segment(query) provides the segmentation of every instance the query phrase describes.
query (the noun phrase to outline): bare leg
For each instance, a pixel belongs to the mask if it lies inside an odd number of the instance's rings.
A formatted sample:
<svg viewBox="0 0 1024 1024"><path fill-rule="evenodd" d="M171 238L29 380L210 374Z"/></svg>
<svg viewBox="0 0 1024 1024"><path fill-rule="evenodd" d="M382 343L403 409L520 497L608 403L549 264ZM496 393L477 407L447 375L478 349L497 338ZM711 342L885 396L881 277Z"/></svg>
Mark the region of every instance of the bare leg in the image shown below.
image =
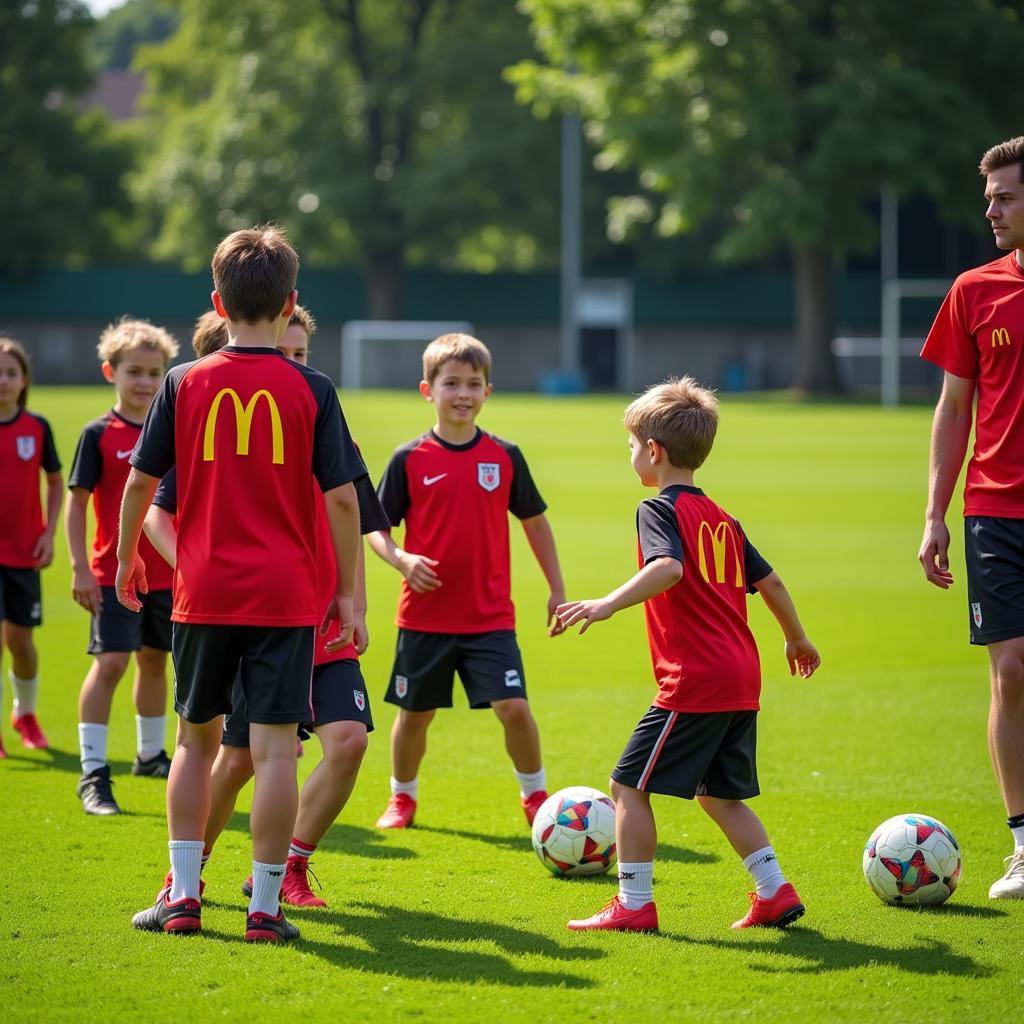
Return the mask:
<svg viewBox="0 0 1024 1024"><path fill-rule="evenodd" d="M770 845L769 839L762 823L755 813L742 801L721 799L698 795L697 799L703 809L719 827L741 859L744 859L754 852Z"/></svg>
<svg viewBox="0 0 1024 1024"><path fill-rule="evenodd" d="M611 780L610 784L611 794L616 806L616 837L618 860L630 863L648 863L654 860L657 842L656 822L650 804L650 797L648 793L636 790Z"/></svg>
<svg viewBox="0 0 1024 1024"><path fill-rule="evenodd" d="M988 645L991 673L991 699L988 723L988 738L991 759L1008 815L1015 816L1024 813L1024 637Z"/></svg>
<svg viewBox="0 0 1024 1024"><path fill-rule="evenodd" d="M210 808L210 771L220 746L221 718L217 718L202 724L192 724L180 718L175 751L167 784L167 809L170 840L202 841Z"/></svg>
<svg viewBox="0 0 1024 1024"><path fill-rule="evenodd" d="M93 663L88 671L79 694L79 722L106 725L109 720L114 692L128 665L130 655L126 652L109 652L95 655Z"/></svg>
<svg viewBox="0 0 1024 1024"><path fill-rule="evenodd" d="M214 762L211 774L211 802L204 835L205 849L210 852L232 816L239 793L253 776L254 770L249 748L231 746L222 744Z"/></svg>
<svg viewBox="0 0 1024 1024"><path fill-rule="evenodd" d="M167 653L150 647L142 647L136 654L137 667L133 687L133 697L136 710L140 716L148 718L165 715L167 706L167 688L166 671Z"/></svg>
<svg viewBox="0 0 1024 1024"><path fill-rule="evenodd" d="M351 795L367 744L367 728L360 722L341 721L317 727L316 733L322 744L323 757L303 786L294 831L295 838L310 846L316 847L333 823Z"/></svg>
<svg viewBox="0 0 1024 1024"><path fill-rule="evenodd" d="M32 637L33 631L32 627L17 626L8 621L4 625L5 641L11 655L12 669L14 675L23 680L31 680L36 677L38 670L38 656Z"/></svg>
<svg viewBox="0 0 1024 1024"><path fill-rule="evenodd" d="M255 775L255 786L251 816L254 861L267 864L282 864L286 862L294 827L298 801L298 789L296 777L296 724L274 724L250 723L251 753Z"/></svg>
<svg viewBox="0 0 1024 1024"><path fill-rule="evenodd" d="M426 751L426 735L430 722L434 719L435 711L415 712L400 709L392 727L391 738L392 771L394 778L401 782L411 782L418 777L419 768Z"/></svg>
<svg viewBox="0 0 1024 1024"><path fill-rule="evenodd" d="M506 749L517 771L523 773L535 773L541 770L542 764L539 732L528 703L524 698L512 698L505 700L492 702L492 707L504 729Z"/></svg>

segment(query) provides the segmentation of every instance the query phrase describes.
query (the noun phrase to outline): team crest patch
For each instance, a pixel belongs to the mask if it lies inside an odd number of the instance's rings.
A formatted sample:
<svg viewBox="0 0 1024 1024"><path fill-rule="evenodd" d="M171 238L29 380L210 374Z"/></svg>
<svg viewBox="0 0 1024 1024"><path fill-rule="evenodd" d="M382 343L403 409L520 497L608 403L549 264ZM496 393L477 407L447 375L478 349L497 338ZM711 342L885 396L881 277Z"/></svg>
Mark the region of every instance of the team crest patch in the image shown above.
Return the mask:
<svg viewBox="0 0 1024 1024"><path fill-rule="evenodd" d="M520 676L517 670L511 669L504 672L505 687L517 687L521 688L522 684Z"/></svg>
<svg viewBox="0 0 1024 1024"><path fill-rule="evenodd" d="M982 611L980 602L972 602L971 604L973 619L975 626L980 628L982 624Z"/></svg>
<svg viewBox="0 0 1024 1024"><path fill-rule="evenodd" d="M18 436L16 439L16 448L18 457L24 461L29 461L36 455L36 438L30 435L28 436Z"/></svg>
<svg viewBox="0 0 1024 1024"><path fill-rule="evenodd" d="M478 482L480 486L488 492L492 492L498 488L500 484L500 464L478 463Z"/></svg>
<svg viewBox="0 0 1024 1024"><path fill-rule="evenodd" d="M404 698L408 692L408 681L407 677L400 675L395 675L395 692L398 698Z"/></svg>
<svg viewBox="0 0 1024 1024"><path fill-rule="evenodd" d="M353 695L355 704L358 710L361 712L365 710L366 703L364 691L357 690L353 690Z"/></svg>

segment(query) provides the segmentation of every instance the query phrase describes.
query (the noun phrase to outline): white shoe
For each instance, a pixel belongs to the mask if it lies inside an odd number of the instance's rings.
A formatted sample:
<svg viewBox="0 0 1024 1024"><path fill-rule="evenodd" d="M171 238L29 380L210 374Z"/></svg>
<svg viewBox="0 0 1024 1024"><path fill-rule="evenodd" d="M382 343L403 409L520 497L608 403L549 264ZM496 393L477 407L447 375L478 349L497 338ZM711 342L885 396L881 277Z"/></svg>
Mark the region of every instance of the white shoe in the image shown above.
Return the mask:
<svg viewBox="0 0 1024 1024"><path fill-rule="evenodd" d="M1017 848L1012 856L1005 858L1007 869L1003 877L992 884L989 891L989 899L1024 899L1024 848Z"/></svg>

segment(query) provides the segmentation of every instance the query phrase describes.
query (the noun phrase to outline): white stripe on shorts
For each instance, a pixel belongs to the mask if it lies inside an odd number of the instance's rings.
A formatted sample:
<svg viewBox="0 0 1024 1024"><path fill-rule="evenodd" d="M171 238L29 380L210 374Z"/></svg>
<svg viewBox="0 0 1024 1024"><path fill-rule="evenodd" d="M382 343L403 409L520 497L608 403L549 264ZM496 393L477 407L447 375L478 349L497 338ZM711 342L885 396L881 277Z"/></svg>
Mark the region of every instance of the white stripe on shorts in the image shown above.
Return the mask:
<svg viewBox="0 0 1024 1024"><path fill-rule="evenodd" d="M671 712L666 721L638 782L637 789L643 791L660 755L668 735L672 728L678 716L678 712Z"/></svg>

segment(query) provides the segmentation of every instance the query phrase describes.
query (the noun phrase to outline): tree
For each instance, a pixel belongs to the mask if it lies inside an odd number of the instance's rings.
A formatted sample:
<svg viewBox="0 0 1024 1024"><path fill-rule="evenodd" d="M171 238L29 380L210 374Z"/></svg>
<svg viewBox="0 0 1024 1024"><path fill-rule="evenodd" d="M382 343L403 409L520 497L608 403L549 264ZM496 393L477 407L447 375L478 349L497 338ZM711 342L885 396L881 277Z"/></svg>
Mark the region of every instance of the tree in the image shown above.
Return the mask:
<svg viewBox="0 0 1024 1024"><path fill-rule="evenodd" d="M223 232L264 219L285 225L308 263L327 265L359 261L367 271L370 314L390 319L401 315L401 275L406 264L430 261L448 267L487 269L526 267L557 251L558 126L540 123L516 102L501 73L506 66L532 53L527 22L510 4L463 0L263 0L258 8L223 0L181 0L180 28L165 44L142 50L137 64L148 76L149 151L136 184L151 217L155 256L199 267Z"/></svg>
<svg viewBox="0 0 1024 1024"><path fill-rule="evenodd" d="M716 253L721 260L740 261L786 248L791 253L796 289L797 388L809 391L837 391L839 382L831 350L833 278L839 259L876 246L878 228L869 206L885 183L904 193L971 196L971 169L986 146L1021 129L1014 122L1022 88L1001 69L1013 66L1024 37L1016 6L987 0L863 0L858 4L814 0L520 0L546 62L524 61L509 72L521 100L543 113L563 106L580 110L602 166L639 171L638 193L613 202L608 220L622 236L637 222L650 222L664 236L688 232L713 219L722 222ZM963 212L963 203L945 201L948 209Z"/></svg>
<svg viewBox="0 0 1024 1024"><path fill-rule="evenodd" d="M112 9L97 21L91 36L90 49L94 66L103 70L123 70L129 68L133 61L136 49L140 44L160 42L173 32L177 24L177 12L169 0L128 0L122 6Z"/></svg>
<svg viewBox="0 0 1024 1024"><path fill-rule="evenodd" d="M81 113L76 102L93 80L84 55L93 20L84 5L76 0L36 0L0 5L0 179L0 272L23 274L45 264L81 262L110 249L113 222L129 207L119 182L131 163L131 148L101 112Z"/></svg>

